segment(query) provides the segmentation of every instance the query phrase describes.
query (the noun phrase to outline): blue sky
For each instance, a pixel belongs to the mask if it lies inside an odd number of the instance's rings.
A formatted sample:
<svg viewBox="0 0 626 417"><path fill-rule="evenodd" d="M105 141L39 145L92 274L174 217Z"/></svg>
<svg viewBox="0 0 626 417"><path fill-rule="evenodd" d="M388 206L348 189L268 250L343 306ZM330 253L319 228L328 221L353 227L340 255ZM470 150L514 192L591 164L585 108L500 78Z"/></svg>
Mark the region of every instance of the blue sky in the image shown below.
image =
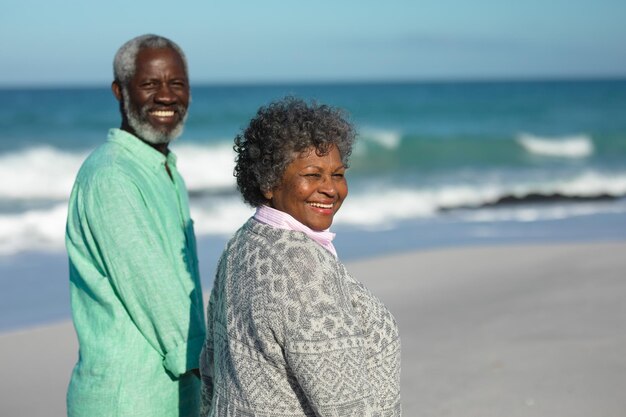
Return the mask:
<svg viewBox="0 0 626 417"><path fill-rule="evenodd" d="M111 0L104 2L77 1L5 0L0 18L0 60L0 85L101 85L110 83L112 57L119 46L131 37L148 32L162 34L178 42L187 53L192 81L196 83L227 83L321 81L468 79L562 77L626 76L626 1L622 0L514 0L489 1L485 0L391 0L385 1L357 0L277 1L151 1Z"/></svg>

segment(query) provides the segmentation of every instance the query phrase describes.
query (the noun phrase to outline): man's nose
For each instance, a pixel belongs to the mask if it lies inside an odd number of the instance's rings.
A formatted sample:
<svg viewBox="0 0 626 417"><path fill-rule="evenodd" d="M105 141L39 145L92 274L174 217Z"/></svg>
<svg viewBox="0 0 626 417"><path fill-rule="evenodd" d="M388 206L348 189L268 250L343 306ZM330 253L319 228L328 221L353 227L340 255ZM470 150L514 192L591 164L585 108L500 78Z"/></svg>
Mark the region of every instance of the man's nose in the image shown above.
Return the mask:
<svg viewBox="0 0 626 417"><path fill-rule="evenodd" d="M155 101L157 102L169 104L176 102L177 98L176 94L173 91L167 83L162 83L159 88L155 97Z"/></svg>

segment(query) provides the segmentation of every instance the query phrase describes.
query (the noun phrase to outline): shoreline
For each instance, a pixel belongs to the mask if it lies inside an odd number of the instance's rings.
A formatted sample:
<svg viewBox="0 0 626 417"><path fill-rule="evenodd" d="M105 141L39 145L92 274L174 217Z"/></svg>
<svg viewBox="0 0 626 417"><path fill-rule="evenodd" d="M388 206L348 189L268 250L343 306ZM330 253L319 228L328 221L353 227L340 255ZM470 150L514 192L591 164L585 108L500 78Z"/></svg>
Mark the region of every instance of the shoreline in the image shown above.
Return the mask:
<svg viewBox="0 0 626 417"><path fill-rule="evenodd" d="M626 305L623 301L626 285L623 273L626 268L626 242L606 242L516 244L414 250L344 262L351 274L363 283L390 308L399 323L402 342L402 402L404 415L442 416L495 415L555 416L619 415L626 407L620 388L626 384L626 335L618 330L626 327ZM0 384L0 415L64 415L66 386L77 354L77 344L71 322L66 320L59 323L0 333L0 367L6 376ZM39 401L25 401L26 394Z"/></svg>
<svg viewBox="0 0 626 417"><path fill-rule="evenodd" d="M615 215L596 215L530 222L510 221L494 223L457 221L453 218L416 220L407 221L388 229L364 229L347 226L338 227L337 237L334 242L342 262L347 264L363 260L407 253L419 253L435 251L522 245L558 245L626 242L626 215L620 213ZM51 325L71 319L68 276L68 260L65 252L47 252L31 251L9 256L0 256L0 278L6 277L10 279L0 279L0 334ZM225 235L199 235L197 240L200 272L204 292L210 291L218 259L229 238Z"/></svg>
<svg viewBox="0 0 626 417"><path fill-rule="evenodd" d="M342 225L332 230L338 234L334 242L342 262L347 264L370 258L376 258L411 252L423 252L497 246L578 244L613 242L626 242L626 215L622 213L577 216L560 219L527 221L467 222L451 216L437 219L408 220L388 229L365 229ZM8 256L0 256L0 334L23 329L35 328L71 319L68 277L68 261L65 251L46 252L30 251ZM198 248L200 273L204 290L210 290L218 259L230 236L224 235L198 235Z"/></svg>

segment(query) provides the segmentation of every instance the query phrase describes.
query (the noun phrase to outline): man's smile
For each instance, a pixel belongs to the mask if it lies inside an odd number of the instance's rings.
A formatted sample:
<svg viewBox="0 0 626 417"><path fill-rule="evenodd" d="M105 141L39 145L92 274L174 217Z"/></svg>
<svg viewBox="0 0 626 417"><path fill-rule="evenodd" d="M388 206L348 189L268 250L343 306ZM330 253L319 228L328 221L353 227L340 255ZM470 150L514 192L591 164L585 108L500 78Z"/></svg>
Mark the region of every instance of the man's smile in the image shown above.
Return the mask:
<svg viewBox="0 0 626 417"><path fill-rule="evenodd" d="M174 110L154 110L149 113L153 116L161 118L170 118L174 116L175 112Z"/></svg>

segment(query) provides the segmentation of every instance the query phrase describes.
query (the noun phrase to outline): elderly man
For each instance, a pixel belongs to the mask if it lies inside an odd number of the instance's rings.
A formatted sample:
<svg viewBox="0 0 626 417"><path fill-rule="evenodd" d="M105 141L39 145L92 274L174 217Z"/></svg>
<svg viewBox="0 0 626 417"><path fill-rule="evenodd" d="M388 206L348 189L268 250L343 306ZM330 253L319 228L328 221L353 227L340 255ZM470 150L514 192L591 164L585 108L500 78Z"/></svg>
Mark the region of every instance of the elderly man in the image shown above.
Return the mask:
<svg viewBox="0 0 626 417"><path fill-rule="evenodd" d="M88 417L107 416L196 416L199 409L198 359L205 333L202 294L199 278L195 240L185 185L176 168L176 158L167 145L182 132L190 97L186 60L180 48L169 39L153 35L144 35L131 40L121 47L115 57L112 90L120 105L122 119L121 128L109 130L108 140L89 156L79 171L70 199L67 225L66 244L70 262L71 306L80 349L78 361L72 375L67 397L68 415Z"/></svg>

